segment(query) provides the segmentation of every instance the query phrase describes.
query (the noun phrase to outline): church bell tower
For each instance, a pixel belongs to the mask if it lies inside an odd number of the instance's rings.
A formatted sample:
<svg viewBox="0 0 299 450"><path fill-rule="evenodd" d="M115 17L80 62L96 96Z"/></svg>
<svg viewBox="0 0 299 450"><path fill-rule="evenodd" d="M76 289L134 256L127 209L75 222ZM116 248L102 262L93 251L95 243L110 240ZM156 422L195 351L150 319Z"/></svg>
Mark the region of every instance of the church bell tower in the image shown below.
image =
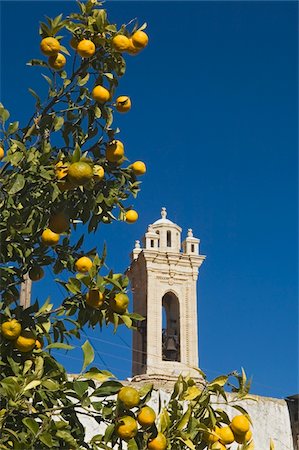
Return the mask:
<svg viewBox="0 0 299 450"><path fill-rule="evenodd" d="M180 374L189 375L199 378L199 373L193 369L198 367L197 291L196 285L198 276L198 271L205 257L199 253L200 240L194 237L190 228L185 241L181 244L181 228L167 218L166 208L162 208L161 218L149 226L144 236L142 248L139 241L136 241L132 256L131 264L127 272L130 279L133 295L133 311L145 317L145 321L140 321L138 330L133 332L133 360L132 367L133 377L173 380Z"/></svg>

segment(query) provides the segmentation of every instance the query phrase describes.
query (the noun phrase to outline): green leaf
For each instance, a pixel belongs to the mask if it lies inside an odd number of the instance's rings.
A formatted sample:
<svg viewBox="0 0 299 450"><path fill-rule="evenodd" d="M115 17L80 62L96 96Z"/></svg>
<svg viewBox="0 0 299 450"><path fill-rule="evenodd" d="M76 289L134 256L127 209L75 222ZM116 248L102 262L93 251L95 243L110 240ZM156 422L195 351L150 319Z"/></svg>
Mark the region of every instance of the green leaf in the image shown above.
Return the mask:
<svg viewBox="0 0 299 450"><path fill-rule="evenodd" d="M57 131L61 129L64 123L64 118L61 116L56 116L53 122L54 130L55 131Z"/></svg>
<svg viewBox="0 0 299 450"><path fill-rule="evenodd" d="M98 397L104 397L112 395L118 393L119 391L123 386L120 382L116 381L108 381L106 382L105 382L99 387L94 391L92 395Z"/></svg>
<svg viewBox="0 0 299 450"><path fill-rule="evenodd" d="M184 443L188 448L192 450L196 450L196 448L192 441L189 438L185 439L181 437L178 438L178 439L183 442L184 442Z"/></svg>
<svg viewBox="0 0 299 450"><path fill-rule="evenodd" d="M17 120L16 122L10 123L9 128L8 126L7 134L9 135L13 134L17 131L19 126L19 122Z"/></svg>
<svg viewBox="0 0 299 450"><path fill-rule="evenodd" d="M11 188L9 189L8 194L12 195L22 190L25 185L25 179L23 175L22 174L18 174L16 177L14 182Z"/></svg>
<svg viewBox="0 0 299 450"><path fill-rule="evenodd" d="M176 427L176 429L181 431L182 430L188 425L191 415L192 411L191 405L189 405L187 410L184 414L182 418L180 420Z"/></svg>
<svg viewBox="0 0 299 450"><path fill-rule="evenodd" d="M80 160L82 155L81 154L81 150L78 144L76 144L75 149L72 156L72 163L77 162Z"/></svg>
<svg viewBox="0 0 299 450"><path fill-rule="evenodd" d="M38 95L33 89L29 88L28 89L29 91L37 101L37 104L40 104L40 97Z"/></svg>
<svg viewBox="0 0 299 450"><path fill-rule="evenodd" d="M69 444L70 444L76 448L77 446L77 444L75 440L72 435L68 432L64 430L60 430L56 432L56 436L64 441Z"/></svg>
<svg viewBox="0 0 299 450"><path fill-rule="evenodd" d="M217 385L223 387L226 383L228 379L228 376L223 376L225 375L221 376L220 376L211 381L208 386L211 387Z"/></svg>
<svg viewBox="0 0 299 450"><path fill-rule="evenodd" d="M30 418L26 418L22 419L23 424L35 435L36 435L39 429L39 425L38 424L34 419Z"/></svg>
<svg viewBox="0 0 299 450"><path fill-rule="evenodd" d="M10 116L9 111L4 108L2 104L0 104L0 118L3 123L5 123L8 119Z"/></svg>
<svg viewBox="0 0 299 450"><path fill-rule="evenodd" d="M138 450L138 447L136 442L134 438L133 438L129 440L127 445L127 449L130 450Z"/></svg>
<svg viewBox="0 0 299 450"><path fill-rule="evenodd" d="M23 390L24 393L26 391L34 388L41 384L41 380L33 380L27 384Z"/></svg>
<svg viewBox="0 0 299 450"><path fill-rule="evenodd" d="M47 446L47 447L52 448L53 448L53 442L51 434L47 432L44 432L39 435L39 440Z"/></svg>
<svg viewBox="0 0 299 450"><path fill-rule="evenodd" d="M109 442L110 441L114 431L115 427L115 425L113 424L111 424L106 428L104 438L105 443Z"/></svg>
<svg viewBox="0 0 299 450"><path fill-rule="evenodd" d="M88 72L85 77L81 78L80 76L78 79L77 84L78 86L82 86L86 84L88 81L90 76Z"/></svg>
<svg viewBox="0 0 299 450"><path fill-rule="evenodd" d="M56 343L49 344L45 349L45 350L48 349L56 348L59 349L71 350L75 348L75 347L68 344L56 342Z"/></svg>
<svg viewBox="0 0 299 450"><path fill-rule="evenodd" d="M74 381L73 386L74 390L78 395L80 399L85 393L88 389L89 385L88 382L84 381Z"/></svg>
<svg viewBox="0 0 299 450"><path fill-rule="evenodd" d="M126 327L130 329L132 325L132 321L130 317L126 315L121 315L121 318L126 326Z"/></svg>
<svg viewBox="0 0 299 450"><path fill-rule="evenodd" d="M113 376L110 372L106 371L102 371L96 368L91 368L90 371L85 372L83 375L84 378L91 379L102 382L104 382L110 378L114 377Z"/></svg>
<svg viewBox="0 0 299 450"><path fill-rule="evenodd" d="M168 412L166 408L164 406L160 414L159 421L159 428L162 433L166 430L167 430L171 422L170 421L170 417Z"/></svg>
<svg viewBox="0 0 299 450"><path fill-rule="evenodd" d="M33 59L29 61L25 64L27 65L30 66L42 66L47 67L47 63L45 61L37 59Z"/></svg>
<svg viewBox="0 0 299 450"><path fill-rule="evenodd" d="M84 344L81 347L83 351L84 357L83 365L81 371L82 372L84 371L87 366L93 362L94 358L94 350L88 340L86 340Z"/></svg>

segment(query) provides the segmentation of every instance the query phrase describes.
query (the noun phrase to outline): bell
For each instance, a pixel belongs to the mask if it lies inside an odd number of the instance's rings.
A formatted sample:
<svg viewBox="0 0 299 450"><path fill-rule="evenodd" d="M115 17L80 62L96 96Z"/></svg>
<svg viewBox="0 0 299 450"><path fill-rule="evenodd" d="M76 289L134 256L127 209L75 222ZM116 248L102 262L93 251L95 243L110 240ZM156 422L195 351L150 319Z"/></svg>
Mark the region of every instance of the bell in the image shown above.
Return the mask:
<svg viewBox="0 0 299 450"><path fill-rule="evenodd" d="M169 352L177 351L177 347L175 341L173 337L169 337L167 341L166 351Z"/></svg>

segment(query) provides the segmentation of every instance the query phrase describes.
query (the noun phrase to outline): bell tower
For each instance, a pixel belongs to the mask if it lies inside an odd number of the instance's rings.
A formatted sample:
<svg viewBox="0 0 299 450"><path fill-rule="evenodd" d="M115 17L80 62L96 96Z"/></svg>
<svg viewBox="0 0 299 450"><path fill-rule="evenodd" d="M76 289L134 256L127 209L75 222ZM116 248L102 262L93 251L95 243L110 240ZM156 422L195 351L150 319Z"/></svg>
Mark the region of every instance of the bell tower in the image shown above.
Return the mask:
<svg viewBox="0 0 299 450"><path fill-rule="evenodd" d="M130 279L133 295L133 311L145 317L145 321L140 321L138 330L133 332L133 358L132 371L135 378L147 378L171 380L176 378L180 373L199 378L198 372L193 369L198 367L197 293L196 285L200 266L206 257L199 254L199 248L200 240L194 237L191 228L185 240L181 245L181 228L167 218L166 208L162 208L161 218L149 226L143 238L143 248L137 240L131 256L131 264L127 272Z"/></svg>

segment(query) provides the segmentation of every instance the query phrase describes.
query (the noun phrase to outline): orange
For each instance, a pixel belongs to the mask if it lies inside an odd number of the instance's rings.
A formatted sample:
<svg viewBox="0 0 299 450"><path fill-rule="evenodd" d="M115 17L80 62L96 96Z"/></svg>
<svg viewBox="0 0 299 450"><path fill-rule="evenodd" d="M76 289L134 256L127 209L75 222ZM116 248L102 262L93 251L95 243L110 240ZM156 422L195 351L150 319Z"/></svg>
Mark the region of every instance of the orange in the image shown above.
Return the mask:
<svg viewBox="0 0 299 450"><path fill-rule="evenodd" d="M140 396L138 392L135 388L129 386L125 386L120 389L120 390L118 394L118 400L120 400L124 406L125 408L130 409L137 406L140 402Z"/></svg>
<svg viewBox="0 0 299 450"><path fill-rule="evenodd" d="M42 40L40 44L40 48L43 54L47 55L48 56L56 55L59 51L60 49L60 45L58 40L52 37L47 37L43 39Z"/></svg>
<svg viewBox="0 0 299 450"><path fill-rule="evenodd" d="M233 432L237 434L244 434L248 431L250 427L250 423L246 416L244 415L236 415L231 422L230 426Z"/></svg>
<svg viewBox="0 0 299 450"><path fill-rule="evenodd" d="M146 166L144 162L140 161L137 161L133 163L131 167L135 175L142 175L146 173Z"/></svg>
<svg viewBox="0 0 299 450"><path fill-rule="evenodd" d="M51 68L52 68L55 70L60 70L64 67L66 63L66 59L64 55L60 53L59 53L49 57L48 62Z"/></svg>
<svg viewBox="0 0 299 450"><path fill-rule="evenodd" d="M135 46L131 38L129 40L129 46L127 50L128 53L133 56L138 54L139 52L140 54L141 49L136 47Z"/></svg>
<svg viewBox="0 0 299 450"><path fill-rule="evenodd" d="M125 313L129 304L129 298L126 294L122 293L117 293L113 299L111 299L110 304L113 311L118 313L121 314Z"/></svg>
<svg viewBox="0 0 299 450"><path fill-rule="evenodd" d="M124 146L122 142L118 140L116 140L109 142L106 146L106 159L110 162L116 162L123 158L124 154Z"/></svg>
<svg viewBox="0 0 299 450"><path fill-rule="evenodd" d="M35 344L35 348L37 349L41 349L43 347L43 343L41 339L36 339Z"/></svg>
<svg viewBox="0 0 299 450"><path fill-rule="evenodd" d="M59 234L64 232L69 229L70 225L69 220L63 212L58 212L50 217L48 226L50 230L54 232Z"/></svg>
<svg viewBox="0 0 299 450"><path fill-rule="evenodd" d="M79 41L75 36L73 36L70 41L70 46L75 50L77 49Z"/></svg>
<svg viewBox="0 0 299 450"><path fill-rule="evenodd" d="M1 324L1 332L4 337L9 340L13 340L17 338L18 338L21 333L21 324L15 319L11 319Z"/></svg>
<svg viewBox="0 0 299 450"><path fill-rule="evenodd" d="M44 277L44 270L41 268L43 267L35 266L29 270L29 278L33 281L38 281Z"/></svg>
<svg viewBox="0 0 299 450"><path fill-rule="evenodd" d="M98 85L94 87L92 91L92 96L95 101L99 103L103 103L107 102L110 98L110 92L104 87L100 85Z"/></svg>
<svg viewBox="0 0 299 450"><path fill-rule="evenodd" d="M90 40L85 39L81 41L80 41L77 46L77 52L81 57L86 58L92 57L95 53L95 44Z"/></svg>
<svg viewBox="0 0 299 450"><path fill-rule="evenodd" d="M91 259L85 256L83 256L76 261L75 266L76 270L81 273L85 273L89 271L91 269L92 265L93 264Z"/></svg>
<svg viewBox="0 0 299 450"><path fill-rule="evenodd" d="M97 308L103 305L103 303L104 297L102 293L96 289L90 289L86 295L86 304L91 307L93 308Z"/></svg>
<svg viewBox="0 0 299 450"><path fill-rule="evenodd" d="M235 441L238 443L242 444L242 443L250 441L251 437L252 439L252 434L251 430L249 430L244 434L245 433L241 434L234 433Z"/></svg>
<svg viewBox="0 0 299 450"><path fill-rule="evenodd" d="M208 447L212 450L226 450L226 446L221 443L221 442L218 441L214 443L210 446L212 447Z"/></svg>
<svg viewBox="0 0 299 450"><path fill-rule="evenodd" d="M93 176L93 170L90 164L87 163L83 161L80 161L73 163L69 166L68 173L68 178L70 182L77 186L84 185L90 181Z"/></svg>
<svg viewBox="0 0 299 450"><path fill-rule="evenodd" d="M4 158L5 154L3 147L0 146L0 160L2 160Z"/></svg>
<svg viewBox="0 0 299 450"><path fill-rule="evenodd" d="M129 416L122 416L116 426L116 432L117 436L126 441L130 440L132 438L137 434L137 423L135 419L133 417Z"/></svg>
<svg viewBox="0 0 299 450"><path fill-rule="evenodd" d="M93 178L96 182L101 181L104 177L105 174L104 169L102 166L98 165L94 165L93 170Z"/></svg>
<svg viewBox="0 0 299 450"><path fill-rule="evenodd" d="M60 180L67 176L68 172L68 168L70 164L66 162L64 163L63 161L59 161L55 166L55 174L57 179Z"/></svg>
<svg viewBox="0 0 299 450"><path fill-rule="evenodd" d="M148 44L148 37L146 33L142 31L136 31L132 36L132 41L134 46L140 49L141 49L145 48Z"/></svg>
<svg viewBox="0 0 299 450"><path fill-rule="evenodd" d="M165 450L167 447L167 440L164 434L160 432L158 432L157 436L154 438L149 440L147 447L150 450Z"/></svg>
<svg viewBox="0 0 299 450"><path fill-rule="evenodd" d="M36 339L34 335L31 331L27 331L25 330L19 336L16 340L15 342L15 346L20 352L25 353L30 351L35 347L36 343Z"/></svg>
<svg viewBox="0 0 299 450"><path fill-rule="evenodd" d="M116 100L116 108L118 112L124 113L128 112L131 108L131 101L129 97L127 96L119 96Z"/></svg>
<svg viewBox="0 0 299 450"><path fill-rule="evenodd" d="M116 35L112 40L112 45L115 50L119 52L123 52L127 50L128 49L130 44L129 41L128 37L127 37L124 35L118 34L120 35Z"/></svg>
<svg viewBox="0 0 299 450"><path fill-rule="evenodd" d="M55 246L59 241L60 235L56 233L55 233L48 228L44 230L41 236L41 239L44 244L48 246Z"/></svg>
<svg viewBox="0 0 299 450"><path fill-rule="evenodd" d="M219 441L219 435L218 437L219 428L217 425L213 430L204 432L203 434L203 438L205 442L211 443L215 443L215 442Z"/></svg>
<svg viewBox="0 0 299 450"><path fill-rule="evenodd" d="M138 213L134 210L128 210L125 214L125 216L126 222L131 224L132 223L136 222L138 218Z"/></svg>
<svg viewBox="0 0 299 450"><path fill-rule="evenodd" d="M140 425L145 428L149 427L153 425L156 419L156 414L154 410L151 407L147 406L143 406L137 416L137 420Z"/></svg>
<svg viewBox="0 0 299 450"><path fill-rule="evenodd" d="M235 441L234 435L230 427L228 426L226 426L218 429L217 435L218 434L220 438L219 441L223 444L225 445L230 444Z"/></svg>

